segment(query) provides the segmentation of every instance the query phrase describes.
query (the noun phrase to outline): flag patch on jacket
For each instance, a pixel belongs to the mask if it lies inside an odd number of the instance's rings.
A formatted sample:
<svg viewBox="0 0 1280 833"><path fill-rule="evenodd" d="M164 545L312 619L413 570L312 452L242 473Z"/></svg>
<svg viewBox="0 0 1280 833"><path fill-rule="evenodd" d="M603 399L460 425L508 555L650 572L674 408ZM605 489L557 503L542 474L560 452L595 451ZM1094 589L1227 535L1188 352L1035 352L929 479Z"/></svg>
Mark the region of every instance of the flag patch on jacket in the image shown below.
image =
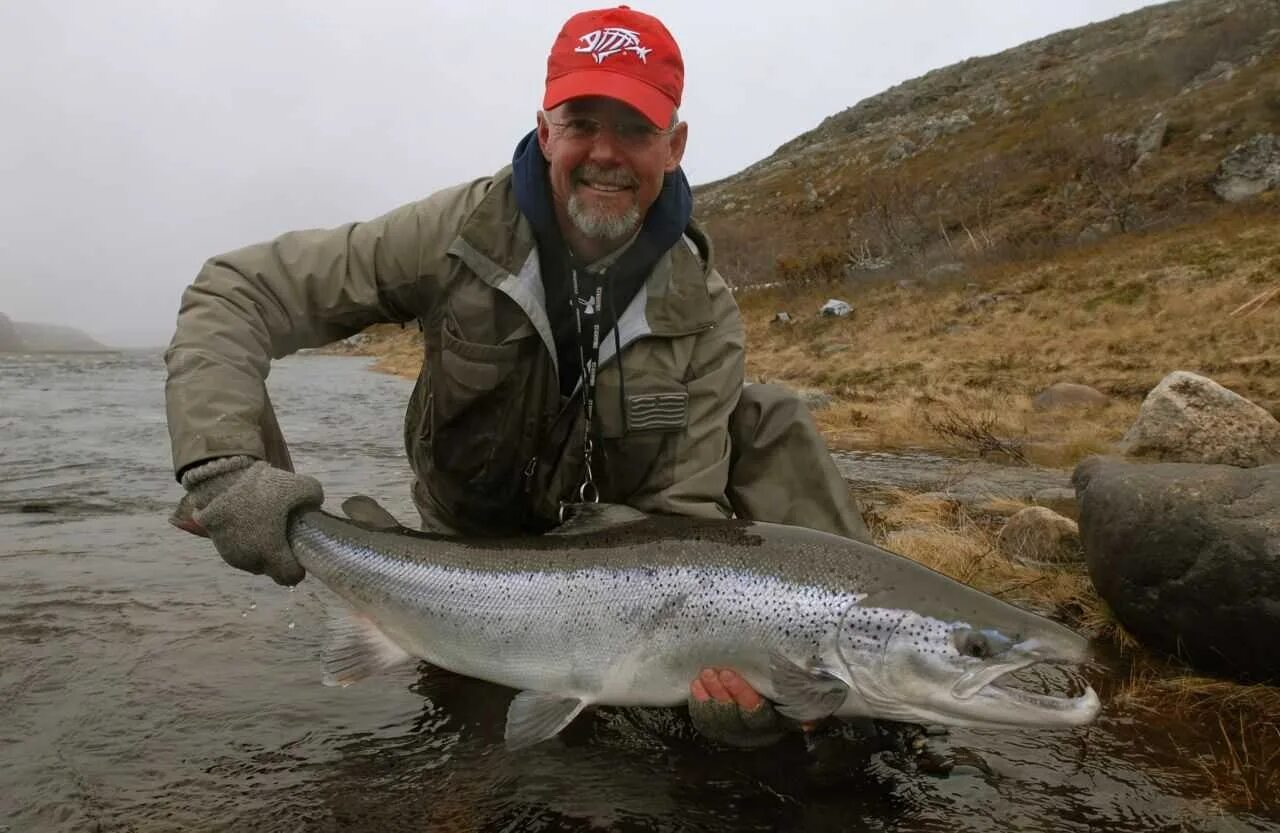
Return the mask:
<svg viewBox="0 0 1280 833"><path fill-rule="evenodd" d="M688 392L673 393L639 394L627 396L627 431L671 430L684 428L687 424L688 412Z"/></svg>

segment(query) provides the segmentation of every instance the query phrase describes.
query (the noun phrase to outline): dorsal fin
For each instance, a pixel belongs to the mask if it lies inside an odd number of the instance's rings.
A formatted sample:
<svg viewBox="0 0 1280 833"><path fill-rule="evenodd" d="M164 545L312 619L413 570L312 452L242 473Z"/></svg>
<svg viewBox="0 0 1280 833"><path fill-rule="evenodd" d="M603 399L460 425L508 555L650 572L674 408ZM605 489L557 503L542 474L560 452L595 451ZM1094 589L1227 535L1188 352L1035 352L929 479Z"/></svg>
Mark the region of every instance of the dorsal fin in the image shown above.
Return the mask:
<svg viewBox="0 0 1280 833"><path fill-rule="evenodd" d="M545 534L552 535L582 535L612 529L642 520L649 516L627 505L599 503L567 504L568 517L561 525Z"/></svg>
<svg viewBox="0 0 1280 833"><path fill-rule="evenodd" d="M356 495L343 500L341 507L348 518L371 529L387 531L405 529L392 514L370 497L363 495Z"/></svg>

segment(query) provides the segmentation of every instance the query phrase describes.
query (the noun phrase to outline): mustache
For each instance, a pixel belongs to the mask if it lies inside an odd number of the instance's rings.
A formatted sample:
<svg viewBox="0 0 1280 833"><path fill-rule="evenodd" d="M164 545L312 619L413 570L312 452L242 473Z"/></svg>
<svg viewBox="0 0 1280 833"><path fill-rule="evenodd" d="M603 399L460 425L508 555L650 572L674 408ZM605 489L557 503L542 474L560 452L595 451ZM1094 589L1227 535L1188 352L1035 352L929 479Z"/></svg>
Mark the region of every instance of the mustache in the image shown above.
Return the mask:
<svg viewBox="0 0 1280 833"><path fill-rule="evenodd" d="M622 187L634 187L638 184L635 177L623 168L605 168L590 164L586 164L573 169L573 178L575 182L592 181L603 184Z"/></svg>

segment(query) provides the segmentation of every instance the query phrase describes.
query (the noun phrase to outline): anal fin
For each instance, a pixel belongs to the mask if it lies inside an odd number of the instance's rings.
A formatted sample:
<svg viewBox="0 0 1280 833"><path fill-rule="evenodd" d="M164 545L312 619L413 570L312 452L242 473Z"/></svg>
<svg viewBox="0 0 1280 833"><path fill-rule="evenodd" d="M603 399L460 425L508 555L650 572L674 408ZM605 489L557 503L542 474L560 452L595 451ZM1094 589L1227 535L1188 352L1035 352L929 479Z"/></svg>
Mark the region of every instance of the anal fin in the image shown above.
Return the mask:
<svg viewBox="0 0 1280 833"><path fill-rule="evenodd" d="M586 704L583 699L526 690L518 693L512 700L508 710L505 732L505 739L508 749L516 750L553 737L569 724L582 710Z"/></svg>
<svg viewBox="0 0 1280 833"><path fill-rule="evenodd" d="M324 675L323 684L331 686L345 686L410 659L410 655L383 633L373 621L352 612L335 612L330 617L328 638L323 654Z"/></svg>
<svg viewBox="0 0 1280 833"><path fill-rule="evenodd" d="M819 666L807 668L802 667L778 652L771 654L771 679L777 701L776 711L790 718L802 721L814 721L830 716L843 704L849 691L847 684L828 670Z"/></svg>

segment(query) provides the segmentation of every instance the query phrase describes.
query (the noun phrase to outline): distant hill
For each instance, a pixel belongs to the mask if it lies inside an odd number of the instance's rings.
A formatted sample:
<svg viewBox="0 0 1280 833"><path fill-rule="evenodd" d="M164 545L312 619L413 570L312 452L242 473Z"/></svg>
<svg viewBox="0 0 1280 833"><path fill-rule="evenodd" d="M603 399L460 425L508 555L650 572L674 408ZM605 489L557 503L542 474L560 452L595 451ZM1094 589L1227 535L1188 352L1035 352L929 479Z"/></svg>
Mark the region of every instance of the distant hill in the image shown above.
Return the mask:
<svg viewBox="0 0 1280 833"><path fill-rule="evenodd" d="M15 322L0 312L0 352L100 352L112 349L83 332L68 326L39 323Z"/></svg>
<svg viewBox="0 0 1280 833"><path fill-rule="evenodd" d="M0 352L16 352L23 349L23 343L12 321L4 314L0 312Z"/></svg>

